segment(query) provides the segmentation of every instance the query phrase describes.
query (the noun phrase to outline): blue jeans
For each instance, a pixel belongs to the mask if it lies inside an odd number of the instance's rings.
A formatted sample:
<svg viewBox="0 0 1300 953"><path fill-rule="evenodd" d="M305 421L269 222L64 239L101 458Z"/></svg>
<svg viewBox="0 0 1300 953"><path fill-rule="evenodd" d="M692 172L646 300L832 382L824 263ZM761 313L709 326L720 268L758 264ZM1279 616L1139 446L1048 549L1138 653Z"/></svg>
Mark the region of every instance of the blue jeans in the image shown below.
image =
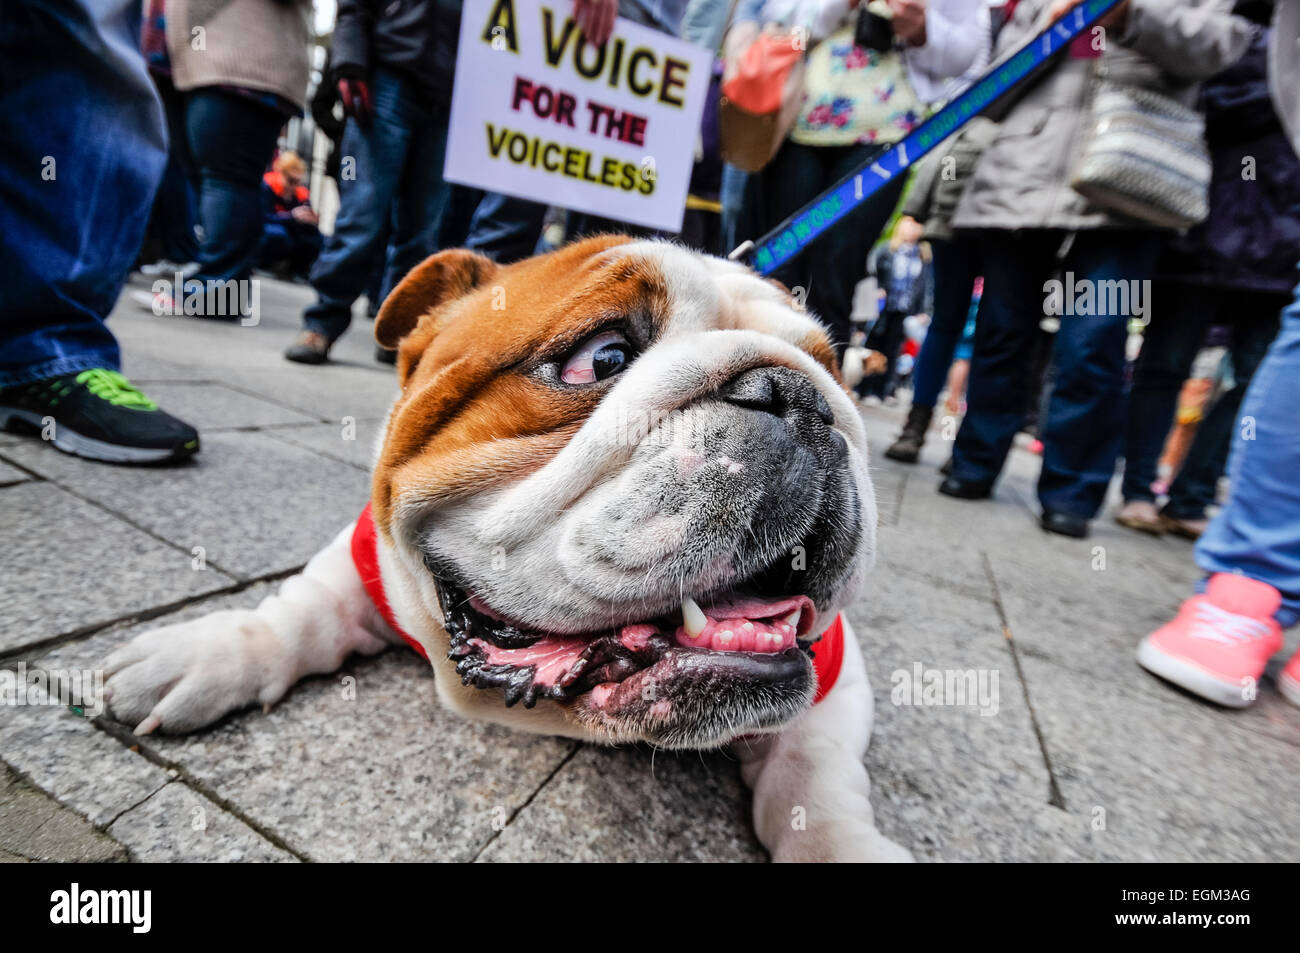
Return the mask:
<svg viewBox="0 0 1300 953"><path fill-rule="evenodd" d="M1291 304L1283 311L1280 331L1254 376L1243 400L1228 467L1233 489L1229 501L1196 544L1196 562L1206 573L1237 572L1276 587L1284 597L1276 619L1285 627L1300 621L1300 478L1300 441L1297 437L1297 420L1300 415L1300 286Z"/></svg>
<svg viewBox="0 0 1300 953"><path fill-rule="evenodd" d="M120 368L119 347L105 323L138 252L168 153L163 111L138 49L141 10L138 0L97 0L92 5L36 2L8 4L0 21L0 235L0 386L25 383L96 367Z"/></svg>
<svg viewBox="0 0 1300 953"><path fill-rule="evenodd" d="M414 83L398 73L381 68L374 71L371 83L373 114L367 129L349 119L341 142L340 209L333 233L327 238L309 276L319 300L304 311L304 325L332 340L342 335L350 323L352 303L365 291L368 276L387 239L391 249L381 289L382 298L416 265L437 250L438 227L450 201L451 188L442 177L447 137L448 110L424 101Z"/></svg>
<svg viewBox="0 0 1300 953"><path fill-rule="evenodd" d="M1135 366L1131 392L1123 487L1124 500L1155 500L1150 485L1156 479L1159 458L1175 415L1177 397L1211 324L1232 324L1231 353L1235 386L1217 399L1199 426L1189 452L1170 489L1168 502L1162 512L1177 519L1204 519L1206 508L1213 503L1218 480L1224 471L1238 410L1252 378L1278 328L1277 314L1288 300L1276 294L1213 288L1163 281L1154 285L1153 300L1157 306Z"/></svg>
<svg viewBox="0 0 1300 953"><path fill-rule="evenodd" d="M503 194L490 192L484 193L473 214L465 247L478 252L502 264L511 263L541 252L540 241L547 205ZM600 233L649 236L660 234L643 227L570 210L567 214L565 237L569 241Z"/></svg>
<svg viewBox="0 0 1300 953"><path fill-rule="evenodd" d="M199 271L191 277L198 281L242 280L248 277L254 264L263 229L262 176L273 155L278 134L285 121L283 114L253 99L215 88L202 88L184 93L184 117L189 154L200 179L199 220L205 233L199 248Z"/></svg>
<svg viewBox="0 0 1300 953"><path fill-rule="evenodd" d="M933 313L917 360L913 385L913 405L933 408L944 385L970 311L974 280L979 276L981 264L976 243L964 235L951 240L934 240L930 242L933 259L934 290Z"/></svg>
<svg viewBox="0 0 1300 953"><path fill-rule="evenodd" d="M529 257L535 253L540 239L547 205L498 193L482 193L471 220L465 246L503 264L507 264Z"/></svg>
<svg viewBox="0 0 1300 953"><path fill-rule="evenodd" d="M985 284L977 323L967 399L968 409L954 445L952 477L963 481L991 483L997 477L1025 415L1024 382L1030 368L1035 329L1044 316L1045 283L1052 278L1062 234L1040 230L993 231L981 237L985 264ZM1129 313L1112 306L1111 295L1096 295L1098 313L1062 316L1054 347L1055 379L1040 436L1045 446L1037 493L1042 507L1089 519L1098 513L1113 474L1123 438L1125 348ZM1147 231L1096 230L1077 234L1063 262L1062 274L1072 271L1076 285L1085 281L1095 288L1105 280L1148 280L1161 239Z"/></svg>

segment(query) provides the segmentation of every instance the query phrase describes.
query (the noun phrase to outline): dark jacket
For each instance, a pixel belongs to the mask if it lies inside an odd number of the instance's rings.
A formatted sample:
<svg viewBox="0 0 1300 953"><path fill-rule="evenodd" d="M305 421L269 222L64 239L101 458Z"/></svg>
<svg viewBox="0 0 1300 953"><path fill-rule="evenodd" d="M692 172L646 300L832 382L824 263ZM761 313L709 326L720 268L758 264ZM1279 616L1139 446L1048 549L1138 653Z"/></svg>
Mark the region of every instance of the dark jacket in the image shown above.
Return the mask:
<svg viewBox="0 0 1300 953"><path fill-rule="evenodd" d="M1293 152L1270 97L1267 70L1268 36L1262 32L1242 59L1204 85L1201 101L1207 119L1207 138L1213 163L1209 218L1172 242L1158 265L1157 274L1182 282L1213 287L1289 293L1300 280L1296 259L1300 252L1300 161Z"/></svg>
<svg viewBox="0 0 1300 953"><path fill-rule="evenodd" d="M905 289L900 296L895 293L894 270L896 260L901 260L898 251L886 245L877 253L874 270L878 287L886 292L886 299L883 310L908 315L930 312L932 303L932 288L930 255L927 246L918 247L919 272L915 276L907 277L900 283Z"/></svg>
<svg viewBox="0 0 1300 953"><path fill-rule="evenodd" d="M443 105L450 103L461 17L461 2L457 0L339 0L332 52L332 79L343 77L368 78L376 67L385 67L409 76L431 102Z"/></svg>

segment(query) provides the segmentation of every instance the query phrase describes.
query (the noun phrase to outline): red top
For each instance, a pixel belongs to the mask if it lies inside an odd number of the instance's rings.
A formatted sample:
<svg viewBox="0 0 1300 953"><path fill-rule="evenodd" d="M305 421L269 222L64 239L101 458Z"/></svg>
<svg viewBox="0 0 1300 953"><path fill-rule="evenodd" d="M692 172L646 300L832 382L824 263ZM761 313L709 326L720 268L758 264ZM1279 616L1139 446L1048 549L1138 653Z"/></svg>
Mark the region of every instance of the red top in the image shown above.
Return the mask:
<svg viewBox="0 0 1300 953"><path fill-rule="evenodd" d="M428 656L423 646L397 624L385 594L377 556L376 531L368 502L356 523L351 543L352 557L364 587L386 623L427 660ZM837 616L814 647L813 667L817 675L818 686L813 704L820 702L835 684L842 666L844 647L843 625L841 616Z"/></svg>

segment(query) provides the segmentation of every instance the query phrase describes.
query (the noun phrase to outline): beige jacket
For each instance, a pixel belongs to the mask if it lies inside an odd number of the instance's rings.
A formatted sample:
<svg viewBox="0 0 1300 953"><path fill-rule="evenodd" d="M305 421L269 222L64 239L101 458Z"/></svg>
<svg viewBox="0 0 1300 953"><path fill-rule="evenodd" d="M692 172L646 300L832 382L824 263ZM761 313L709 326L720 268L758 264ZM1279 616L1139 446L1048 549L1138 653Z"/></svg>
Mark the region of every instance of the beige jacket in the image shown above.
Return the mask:
<svg viewBox="0 0 1300 953"><path fill-rule="evenodd" d="M165 12L168 53L176 88L182 91L217 85L231 85L276 94L303 108L309 79L308 44L312 0L167 0Z"/></svg>

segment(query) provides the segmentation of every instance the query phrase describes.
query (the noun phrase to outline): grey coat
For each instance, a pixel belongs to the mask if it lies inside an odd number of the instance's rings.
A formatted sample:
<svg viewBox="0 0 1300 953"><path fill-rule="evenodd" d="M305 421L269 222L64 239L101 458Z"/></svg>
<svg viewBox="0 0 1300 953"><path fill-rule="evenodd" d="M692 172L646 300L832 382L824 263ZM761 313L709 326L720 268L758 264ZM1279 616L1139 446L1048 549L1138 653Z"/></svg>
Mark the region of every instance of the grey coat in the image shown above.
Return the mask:
<svg viewBox="0 0 1300 953"><path fill-rule="evenodd" d="M1246 51L1256 27L1230 13L1232 0L1132 0L1127 29L1119 38L1111 37L1101 60L1062 58L1012 101L978 163L953 217L954 228L1045 228L1075 230L1105 227L1153 227L1091 205L1070 187L1069 180L1089 136L1090 101L1096 86L1099 61L1109 79L1157 91L1194 108L1198 82L1229 66ZM1022 0L998 41L996 55L1001 58L1044 28L1048 0Z"/></svg>
<svg viewBox="0 0 1300 953"><path fill-rule="evenodd" d="M962 130L943 142L919 164L914 173L915 178L901 211L924 225L924 239L928 241L946 241L954 238L951 219L983 151L996 133L996 124L981 116L975 118Z"/></svg>
<svg viewBox="0 0 1300 953"><path fill-rule="evenodd" d="M1296 151L1300 155L1300 0L1277 0L1273 28L1270 38L1270 83L1275 107Z"/></svg>

